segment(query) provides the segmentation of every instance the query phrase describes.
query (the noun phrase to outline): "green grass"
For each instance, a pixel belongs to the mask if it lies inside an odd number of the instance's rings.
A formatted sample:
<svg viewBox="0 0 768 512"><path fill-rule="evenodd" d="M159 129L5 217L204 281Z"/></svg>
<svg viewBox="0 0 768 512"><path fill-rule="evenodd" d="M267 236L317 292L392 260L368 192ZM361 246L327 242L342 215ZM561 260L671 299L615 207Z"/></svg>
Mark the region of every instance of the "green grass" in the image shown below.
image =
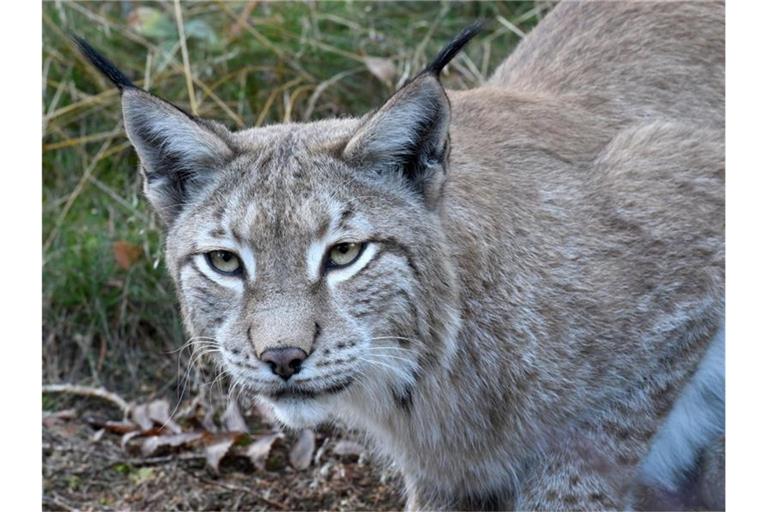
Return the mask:
<svg viewBox="0 0 768 512"><path fill-rule="evenodd" d="M69 31L87 39L119 65L135 82L189 110L190 104L173 3L111 2L61 2L43 5L43 262L44 379L51 382L72 381L100 384L134 393L171 387L178 378L176 349L184 342L172 284L162 263L162 237L159 224L143 199L136 159L121 129L118 94L73 49L66 35ZM362 114L386 100L402 77L417 72L453 35L476 18L488 18L490 26L449 67L444 82L450 88L469 88L488 76L519 39L508 23L526 32L539 20L543 10L530 2L490 3L389 2L385 3L340 2L282 3L252 2L181 3L198 115L223 121L232 128ZM113 243L122 240L142 247L143 255L128 271L117 266L113 253ZM398 72L390 84L381 82L366 69L365 57L389 58Z"/></svg>

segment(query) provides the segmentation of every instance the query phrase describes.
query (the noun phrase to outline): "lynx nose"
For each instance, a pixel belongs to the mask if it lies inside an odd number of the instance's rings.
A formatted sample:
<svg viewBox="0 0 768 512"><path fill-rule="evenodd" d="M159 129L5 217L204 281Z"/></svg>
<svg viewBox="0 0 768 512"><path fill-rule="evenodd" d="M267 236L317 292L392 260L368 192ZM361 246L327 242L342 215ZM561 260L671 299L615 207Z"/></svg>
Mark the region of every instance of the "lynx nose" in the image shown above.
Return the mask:
<svg viewBox="0 0 768 512"><path fill-rule="evenodd" d="M304 350L293 347L283 347L265 350L260 356L260 359L269 365L273 373L286 380L300 371L302 362L306 359L308 355Z"/></svg>

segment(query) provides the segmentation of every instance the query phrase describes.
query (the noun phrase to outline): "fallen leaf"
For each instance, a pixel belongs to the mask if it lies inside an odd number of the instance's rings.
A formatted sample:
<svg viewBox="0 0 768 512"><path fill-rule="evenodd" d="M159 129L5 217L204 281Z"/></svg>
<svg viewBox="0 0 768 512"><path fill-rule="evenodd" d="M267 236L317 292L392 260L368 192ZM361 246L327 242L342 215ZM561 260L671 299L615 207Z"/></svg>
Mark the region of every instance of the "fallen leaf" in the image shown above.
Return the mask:
<svg viewBox="0 0 768 512"><path fill-rule="evenodd" d="M103 423L103 428L113 433L118 434L124 434L135 431L139 429L138 425L130 421L116 421L110 420Z"/></svg>
<svg viewBox="0 0 768 512"><path fill-rule="evenodd" d="M121 240L113 243L113 252L116 263L123 269L127 270L140 259L143 253L143 250L140 246Z"/></svg>
<svg viewBox="0 0 768 512"><path fill-rule="evenodd" d="M226 409L222 416L222 420L225 430L231 432L248 432L248 427L240 411L237 401L233 400L228 403L228 404Z"/></svg>
<svg viewBox="0 0 768 512"><path fill-rule="evenodd" d="M139 34L148 37L158 39L170 39L178 36L175 23L165 13L158 9L146 6L138 6L129 15L127 20L129 27Z"/></svg>
<svg viewBox="0 0 768 512"><path fill-rule="evenodd" d="M172 419L169 413L169 403L165 400L156 400L148 404L148 417L153 421L168 429L175 434L178 434L182 432L182 428Z"/></svg>
<svg viewBox="0 0 768 512"><path fill-rule="evenodd" d="M227 453L231 447L240 436L240 434L228 433L224 434L219 434L208 436L203 436L209 438L204 449L206 463L214 473L218 473L220 462Z"/></svg>
<svg viewBox="0 0 768 512"><path fill-rule="evenodd" d="M135 485L139 485L150 480L154 479L155 475L153 468L145 467L141 467L137 471L129 473L129 478L131 482Z"/></svg>
<svg viewBox="0 0 768 512"><path fill-rule="evenodd" d="M138 436L142 433L140 430L134 430L136 431L129 432L125 434L121 437L121 445L122 449L128 451L128 444L130 440Z"/></svg>
<svg viewBox="0 0 768 512"><path fill-rule="evenodd" d="M315 433L310 429L302 429L296 442L289 454L289 459L292 466L297 469L302 470L308 468L311 462L313 453L315 448Z"/></svg>
<svg viewBox="0 0 768 512"><path fill-rule="evenodd" d="M105 432L105 429L98 429L91 437L91 441L95 443L99 442L102 439Z"/></svg>
<svg viewBox="0 0 768 512"><path fill-rule="evenodd" d="M249 0L247 4L244 7L241 13L236 22L231 25L229 29L229 34L231 38L237 37L247 25L249 19L253 10L259 2L261 0Z"/></svg>
<svg viewBox="0 0 768 512"><path fill-rule="evenodd" d="M150 430L153 426L153 422L149 415L149 409L148 404L139 404L132 407L130 412L130 416L131 420L139 426L143 431Z"/></svg>
<svg viewBox="0 0 768 512"><path fill-rule="evenodd" d="M42 422L44 427L49 428L60 421L64 421L73 419L77 417L77 411L74 409L66 409L61 411L53 412L44 412Z"/></svg>
<svg viewBox="0 0 768 512"><path fill-rule="evenodd" d="M283 433L273 433L261 437L248 446L246 454L255 467L261 470L265 470L267 460L269 456L272 446L276 440L284 437Z"/></svg>
<svg viewBox="0 0 768 512"><path fill-rule="evenodd" d="M396 73L396 68L394 64L391 60L377 57L365 57L363 60L368 70L378 79L389 86L391 86Z"/></svg>
<svg viewBox="0 0 768 512"><path fill-rule="evenodd" d="M361 455L365 448L360 444L356 442L347 440L339 440L335 445L333 449L333 453L340 456Z"/></svg>
<svg viewBox="0 0 768 512"><path fill-rule="evenodd" d="M160 448L165 447L176 447L189 444L202 438L204 434L201 432L189 432L185 433L180 433L169 435L151 436L143 440L141 447L141 452L144 457L150 456Z"/></svg>

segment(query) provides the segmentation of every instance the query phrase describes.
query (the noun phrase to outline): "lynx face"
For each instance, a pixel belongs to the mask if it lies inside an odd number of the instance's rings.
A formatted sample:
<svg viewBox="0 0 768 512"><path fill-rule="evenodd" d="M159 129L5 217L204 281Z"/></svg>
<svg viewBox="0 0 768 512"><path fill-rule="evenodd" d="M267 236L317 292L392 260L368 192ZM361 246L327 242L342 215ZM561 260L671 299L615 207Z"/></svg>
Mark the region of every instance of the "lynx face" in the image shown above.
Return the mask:
<svg viewBox="0 0 768 512"><path fill-rule="evenodd" d="M393 404L409 404L414 384L430 365L443 364L451 355L458 324L456 279L439 220L448 153L449 103L438 77L440 70L480 28L474 25L444 49L432 65L396 93L383 107L362 119L334 120L301 125L282 125L233 133L216 123L192 117L170 104L134 86L123 74L82 40L76 41L85 55L121 89L125 128L139 156L147 196L167 225L166 261L175 280L187 329L233 378L236 385L246 387L274 406L277 417L290 426L314 425L332 412L338 415L347 404L363 404L368 412L384 411Z"/></svg>
<svg viewBox="0 0 768 512"><path fill-rule="evenodd" d="M341 122L330 125L263 129L230 135L239 152L230 163L213 172L211 183L174 220L167 237L167 260L175 278L188 331L215 349L218 360L239 385L246 386L275 406L278 417L292 427L316 423L341 401L353 399L386 400L404 396L423 370L420 364L444 351L429 329L430 318L441 313L429 305L440 291L426 278L442 267L441 234L437 213L425 205L424 197L397 177L382 175L366 167L354 166L325 149L345 134L348 140L357 122Z"/></svg>

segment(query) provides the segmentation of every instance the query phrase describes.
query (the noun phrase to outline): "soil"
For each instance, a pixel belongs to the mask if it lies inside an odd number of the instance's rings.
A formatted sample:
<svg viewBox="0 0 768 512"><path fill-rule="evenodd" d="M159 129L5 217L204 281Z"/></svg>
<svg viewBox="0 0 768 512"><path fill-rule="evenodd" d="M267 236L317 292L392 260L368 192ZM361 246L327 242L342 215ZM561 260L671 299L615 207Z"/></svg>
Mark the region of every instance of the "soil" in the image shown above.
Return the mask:
<svg viewBox="0 0 768 512"><path fill-rule="evenodd" d="M365 451L359 454L338 455L332 447L340 440L350 436L331 429L320 429L316 434L316 447L311 465L305 470L294 469L288 461L295 437L291 433L274 444L264 469L254 467L249 458L232 454L225 456L216 473L208 466L203 453L190 447L171 449L145 457L131 449L130 442L123 448L120 435L100 428L105 419L116 415L115 411L87 400L78 402L76 408L45 415L43 423L43 510L389 510L402 510L404 506L399 479L372 462ZM256 411L244 415L249 427L264 428Z"/></svg>

